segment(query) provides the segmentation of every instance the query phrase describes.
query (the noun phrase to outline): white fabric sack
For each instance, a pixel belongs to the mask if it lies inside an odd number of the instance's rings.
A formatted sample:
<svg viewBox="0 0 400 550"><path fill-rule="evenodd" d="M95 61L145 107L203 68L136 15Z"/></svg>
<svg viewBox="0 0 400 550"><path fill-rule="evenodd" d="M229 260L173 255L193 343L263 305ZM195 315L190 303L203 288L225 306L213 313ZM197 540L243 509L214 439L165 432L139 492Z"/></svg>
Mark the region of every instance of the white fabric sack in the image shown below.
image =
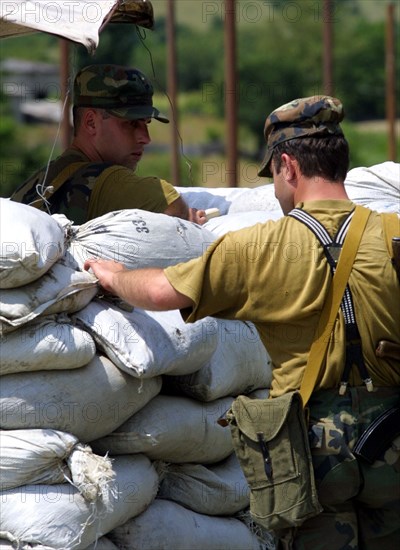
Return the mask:
<svg viewBox="0 0 400 550"><path fill-rule="evenodd" d="M0 299L0 333L4 334L21 326L33 320L40 315L47 315L64 312L71 313L83 308L90 302L97 293L98 289L97 279L91 274L85 271L78 271L65 265L64 261L59 260L41 277L37 280L22 287L2 291Z"/></svg>
<svg viewBox="0 0 400 550"><path fill-rule="evenodd" d="M0 266L0 289L13 288L30 283L41 277L63 255L65 247L65 232L63 226L49 215L33 207L12 201L0 197L0 235L1 243Z"/></svg>
<svg viewBox="0 0 400 550"><path fill-rule="evenodd" d="M83 550L113 529L144 511L154 499L158 488L158 476L151 462L142 455L117 457L113 462L114 480L100 498L95 502L87 502L71 484L47 485L29 485L1 492L2 506L0 537L10 540L53 547L58 549Z"/></svg>
<svg viewBox="0 0 400 550"><path fill-rule="evenodd" d="M4 336L1 340L1 352L0 375L41 370L71 369L83 366L90 362L96 353L95 342L89 333L73 325L67 315L62 314L53 316L39 317L35 320Z"/></svg>
<svg viewBox="0 0 400 550"><path fill-rule="evenodd" d="M249 489L246 479L234 452L228 458L219 463L207 466L200 464L171 464L165 465L164 473L162 474L158 498L171 500L193 511L203 514L225 516L233 515L249 507Z"/></svg>
<svg viewBox="0 0 400 550"><path fill-rule="evenodd" d="M213 234L199 225L176 217L135 209L127 209L106 214L74 228L68 251L81 269L86 259L93 257L115 260L122 263L128 268L165 267L200 256L215 239Z"/></svg>
<svg viewBox="0 0 400 550"><path fill-rule="evenodd" d="M230 431L217 423L218 418L225 413L232 403L233 398L224 398L211 403L201 403L185 397L159 395L152 399L149 403L113 432L91 443L92 450L101 455L107 453L114 455L134 453L143 453L153 460L176 463L211 463L221 461L232 453L233 447Z"/></svg>
<svg viewBox="0 0 400 550"><path fill-rule="evenodd" d="M104 536L86 548L84 549L87 550L118 550L118 547L113 544L110 539Z"/></svg>
<svg viewBox="0 0 400 550"><path fill-rule="evenodd" d="M269 387L272 379L272 361L260 338L258 333L253 323L240 321L218 319L217 327L218 333L218 343L217 348L209 361L199 370L192 374L177 376L171 379L172 384L187 395L199 400L208 402L226 396L236 396L240 394L246 394L256 389Z"/></svg>
<svg viewBox="0 0 400 550"><path fill-rule="evenodd" d="M221 216L212 218L204 224L204 227L209 230L219 238L229 232L252 226L258 223L264 223L269 220L277 220L283 216L282 210L267 210L263 211L259 210L260 211L240 212L236 212Z"/></svg>
<svg viewBox="0 0 400 550"><path fill-rule="evenodd" d="M168 312L148 312L135 308L130 311L126 311L104 300L99 299L91 302L73 317L77 323L93 336L99 349L117 366L129 374L139 378L148 378L166 373L175 374L181 374L192 373L202 367L210 358L217 346L217 332L207 331L207 321L202 321L192 324L185 324L179 312L175 310Z"/></svg>
<svg viewBox="0 0 400 550"><path fill-rule="evenodd" d="M232 201L239 197L244 193L250 189L248 188L241 188L223 187L215 188L193 187L176 187L176 188L188 206L194 208L201 209L218 208L221 215L227 214L232 203Z"/></svg>
<svg viewBox="0 0 400 550"><path fill-rule="evenodd" d="M156 377L146 380L139 380L121 371L106 357L96 355L89 364L78 369L59 371L42 371L27 373L10 374L2 377L0 387L0 424L3 429L27 429L34 428L53 429L68 432L74 435L82 442L88 442L110 433L148 403L161 390L161 377Z"/></svg>
<svg viewBox="0 0 400 550"><path fill-rule="evenodd" d="M259 540L242 521L234 518L218 517L199 514L189 510L171 501L155 499L145 512L110 532L107 536L120 548L134 550L248 550L262 550L263 546Z"/></svg>
<svg viewBox="0 0 400 550"><path fill-rule="evenodd" d="M113 544L107 537L102 537L94 543L89 545L85 550L118 550L118 547ZM18 550L58 550L53 547L46 546L40 545L23 544L18 546ZM14 543L10 542L5 539L0 539L0 550L14 550L17 548Z"/></svg>
<svg viewBox="0 0 400 550"><path fill-rule="evenodd" d="M350 199L373 210L381 212L394 212L400 214L400 164L390 161L368 167L358 167L349 171L345 180L345 188Z"/></svg>
<svg viewBox="0 0 400 550"><path fill-rule="evenodd" d="M240 212L258 211L262 210L276 213L279 212L282 218L283 214L279 202L275 196L275 189L273 184L267 184L265 185L250 189L236 197L232 202L229 209L229 214Z"/></svg>
<svg viewBox="0 0 400 550"><path fill-rule="evenodd" d="M88 446L81 445L76 437L71 434L54 430L31 429L33 430L0 430L0 458L1 490L6 490L25 485L38 484L54 484L70 482L75 486L86 500L95 501L102 493L113 476L110 459L95 455Z"/></svg>
<svg viewBox="0 0 400 550"><path fill-rule="evenodd" d="M22 544L16 545L16 543L13 543L5 539L0 539L0 550L14 550L18 549L19 550L57 550L52 547L40 545Z"/></svg>

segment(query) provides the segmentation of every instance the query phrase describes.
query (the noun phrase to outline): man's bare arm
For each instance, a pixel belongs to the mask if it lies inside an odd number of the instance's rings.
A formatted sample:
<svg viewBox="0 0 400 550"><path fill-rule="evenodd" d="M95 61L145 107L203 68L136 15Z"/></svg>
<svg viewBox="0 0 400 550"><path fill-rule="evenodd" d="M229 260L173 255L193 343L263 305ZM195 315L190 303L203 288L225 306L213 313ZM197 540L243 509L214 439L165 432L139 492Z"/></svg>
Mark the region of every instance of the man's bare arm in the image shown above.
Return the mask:
<svg viewBox="0 0 400 550"><path fill-rule="evenodd" d="M188 207L182 197L179 197L168 206L164 212L164 214L181 218L202 225L204 224L206 220L205 212L206 211Z"/></svg>
<svg viewBox="0 0 400 550"><path fill-rule="evenodd" d="M104 289L118 296L131 305L144 309L156 311L164 311L174 309L182 309L193 305L192 300L186 296L176 291L169 282L161 268L153 268L132 270L128 270L120 263L108 260L96 259L90 259L85 262L84 268L87 270L91 269Z"/></svg>

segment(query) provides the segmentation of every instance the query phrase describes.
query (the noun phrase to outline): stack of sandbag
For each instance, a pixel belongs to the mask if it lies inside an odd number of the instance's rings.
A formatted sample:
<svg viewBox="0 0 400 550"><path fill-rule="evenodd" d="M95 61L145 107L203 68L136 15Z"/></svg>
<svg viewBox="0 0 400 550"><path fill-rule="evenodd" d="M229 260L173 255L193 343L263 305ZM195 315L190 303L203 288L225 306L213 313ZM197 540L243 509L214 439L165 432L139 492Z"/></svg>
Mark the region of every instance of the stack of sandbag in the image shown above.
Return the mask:
<svg viewBox="0 0 400 550"><path fill-rule="evenodd" d="M232 231L270 220L276 220L284 215L276 198L273 184L267 184L254 188L210 188L182 187L178 188L188 205L199 209L218 208L220 215L211 219L204 226L220 237L229 231ZM349 171L344 182L347 194L352 201L379 212L394 212L400 214L400 164L390 161L366 167L356 167Z"/></svg>
<svg viewBox="0 0 400 550"><path fill-rule="evenodd" d="M1 199L0 316L1 349L0 392L0 458L1 492L0 537L7 548L7 541L20 548L90 548L102 535L143 511L155 497L159 482L158 475L149 458L139 455L111 459L95 455L86 442L110 433L161 390L161 377L142 382L124 373L105 357L98 353L92 336L72 323L70 315L90 303L99 289L95 277L68 264L66 256L72 223L63 216L52 217L31 207ZM112 542L103 539L103 548L113 548Z"/></svg>
<svg viewBox="0 0 400 550"><path fill-rule="evenodd" d="M6 352L0 380L0 416L1 424L0 455L4 455L0 538L5 549L12 544L20 548L97 549L134 548L132 541L118 541L117 527L131 536L130 522L139 517L137 548L182 548L196 538L196 524L204 525L200 545L203 549L266 548L265 544L237 514L245 512L249 502L240 468L235 461L229 430L216 422L228 409L235 395L270 385L271 369L269 357L251 324L210 318L186 326L178 312L149 313L97 294L98 286L94 276L82 270L84 259L92 255L120 260L130 267L173 264L200 255L217 236L201 226L166 216L139 211L119 211L76 227L63 216L49 216L33 208L3 200L2 205L2 252L0 266L3 276L0 320L2 347ZM183 469L199 503L208 490L209 506L191 506L169 491L167 480L174 475L174 467ZM178 525L185 520L186 537L165 539L160 529L154 542L152 516L160 514ZM42 222L57 234L48 234L39 226ZM222 498L214 489L221 479ZM13 281L12 269L20 271ZM161 493L160 478L166 483ZM51 249L51 256L39 252ZM142 519L148 510L150 521ZM23 230L30 236L18 237Z"/></svg>
<svg viewBox="0 0 400 550"><path fill-rule="evenodd" d="M346 190L351 200L357 203L379 212L394 212L400 215L400 164L390 161L367 167L358 167L354 168L348 172L345 182Z"/></svg>

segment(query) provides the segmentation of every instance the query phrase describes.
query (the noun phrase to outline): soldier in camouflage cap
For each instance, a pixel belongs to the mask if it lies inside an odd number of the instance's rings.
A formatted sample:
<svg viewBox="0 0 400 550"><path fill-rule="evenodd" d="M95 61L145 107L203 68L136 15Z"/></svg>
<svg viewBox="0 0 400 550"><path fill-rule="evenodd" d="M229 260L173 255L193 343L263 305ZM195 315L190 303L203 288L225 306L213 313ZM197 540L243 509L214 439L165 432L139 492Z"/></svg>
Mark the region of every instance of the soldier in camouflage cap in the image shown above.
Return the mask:
<svg viewBox="0 0 400 550"><path fill-rule="evenodd" d="M134 120L153 118L165 123L170 121L154 107L152 99L154 93L152 84L143 73L136 69L114 65L91 65L79 71L75 78L74 87L74 106L81 107L101 108L107 110L111 115L125 119Z"/></svg>
<svg viewBox="0 0 400 550"><path fill-rule="evenodd" d="M136 175L135 170L143 155L145 147L150 143L149 124L152 118L165 123L169 121L153 104L153 86L146 76L137 69L108 64L86 66L77 73L74 83L74 100L73 114L74 136L72 143L62 155L40 170L20 186L10 199L32 205L51 214L62 213L78 225L109 212L129 208L136 208L183 218L202 224L205 220L204 211L189 208L172 184L155 176L145 177Z"/></svg>
<svg viewBox="0 0 400 550"><path fill-rule="evenodd" d="M259 170L258 175L264 177L273 177L270 168L270 163L274 148L279 144L283 142L308 136L317 136L344 135L339 124L343 120L344 114L343 108L341 103L338 99L327 96L313 96L294 100L274 110L267 118L265 123L264 132L265 139L267 143L267 150L263 161Z"/></svg>
<svg viewBox="0 0 400 550"><path fill-rule="evenodd" d="M322 512L306 520L288 523L294 527L275 532L279 549L328 550L391 550L398 546L400 535L400 447L395 430L371 428L373 421L399 403L400 371L395 353L376 354L377 345L381 338L400 345L400 309L398 305L398 281L383 229L391 218L395 227L386 238L399 229L397 216L360 209L349 199L344 183L349 163L349 146L338 125L344 114L338 99L318 96L296 100L274 111L268 118L265 128L268 150L260 172L273 175L275 194L285 215L235 231L230 231L212 243L202 257L162 269L126 271L122 265L100 260L86 262L105 288L135 306L147 309L180 309L186 321L194 322L207 317L253 322L271 359L272 367L269 396L272 400L300 388L313 342L321 333L319 323L324 304L332 303L330 292L341 240L347 227L351 233L359 215L368 218L348 281L345 304L329 326L331 330L314 390L307 404L312 462ZM285 460L265 474L261 451L259 461L251 470L252 495L261 503L274 499L274 482L287 497L283 505L290 509L290 497L302 504L310 495L310 490L298 491L293 487L298 466L293 462L285 472L279 471ZM355 443L364 437L371 446L370 431L375 432L382 444L370 457L371 463L355 455ZM349 233L346 238L353 244L356 239Z"/></svg>

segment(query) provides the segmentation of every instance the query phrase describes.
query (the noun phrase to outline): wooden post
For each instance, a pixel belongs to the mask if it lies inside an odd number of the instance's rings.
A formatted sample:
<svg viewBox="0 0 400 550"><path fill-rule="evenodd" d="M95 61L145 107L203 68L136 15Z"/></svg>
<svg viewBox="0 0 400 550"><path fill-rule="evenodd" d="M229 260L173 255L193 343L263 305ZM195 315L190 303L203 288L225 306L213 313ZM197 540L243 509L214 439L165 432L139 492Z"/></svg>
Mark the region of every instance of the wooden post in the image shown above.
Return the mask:
<svg viewBox="0 0 400 550"><path fill-rule="evenodd" d="M396 161L396 134L395 130L396 118L396 92L395 69L395 36L394 13L395 5L392 3L387 6L386 37L386 41L385 56L386 60L385 64L386 72L386 115L388 127L388 159L392 161Z"/></svg>
<svg viewBox="0 0 400 550"><path fill-rule="evenodd" d="M62 107L63 107L61 123L61 138L62 148L65 149L70 145L72 138L72 130L70 118L70 107L71 103L69 94L68 93L68 86L70 74L69 67L69 42L65 39L60 39L60 84L61 96L60 98Z"/></svg>
<svg viewBox="0 0 400 550"><path fill-rule="evenodd" d="M179 147L178 113L177 102L177 67L176 56L175 25L175 9L174 0L168 0L167 23L167 81L168 93L171 103L171 108L172 114L170 122L171 126L172 161L171 171L172 175L172 183L178 187L180 184Z"/></svg>
<svg viewBox="0 0 400 550"><path fill-rule="evenodd" d="M236 0L225 0L225 87L225 105L226 127L227 174L228 187L237 187L237 97L236 74L236 46L235 23L235 4Z"/></svg>
<svg viewBox="0 0 400 550"><path fill-rule="evenodd" d="M333 6L332 2L335 0L324 0L323 7L323 86L324 94L331 96L334 94L333 75Z"/></svg>

